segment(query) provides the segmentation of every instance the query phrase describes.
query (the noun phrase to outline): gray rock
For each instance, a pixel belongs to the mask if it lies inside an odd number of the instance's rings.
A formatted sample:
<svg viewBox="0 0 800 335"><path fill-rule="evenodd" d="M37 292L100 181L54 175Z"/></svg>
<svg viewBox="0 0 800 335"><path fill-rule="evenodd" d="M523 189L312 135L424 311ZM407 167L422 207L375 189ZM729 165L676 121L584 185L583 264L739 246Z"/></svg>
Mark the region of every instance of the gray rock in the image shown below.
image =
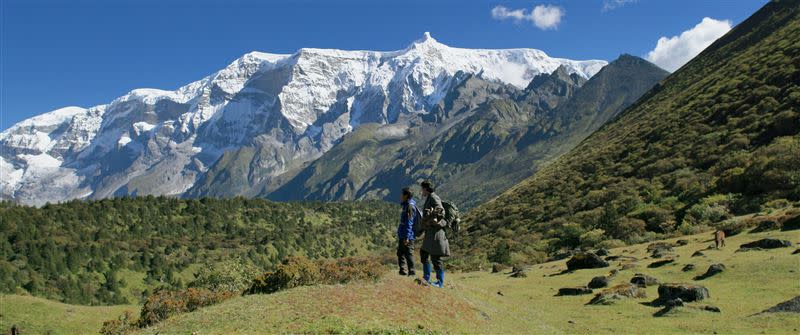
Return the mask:
<svg viewBox="0 0 800 335"><path fill-rule="evenodd" d="M718 274L726 270L725 264L718 263L717 264L713 264L708 268L707 272L694 278L696 280L702 280Z"/></svg>
<svg viewBox="0 0 800 335"><path fill-rule="evenodd" d="M758 240L748 243L743 244L739 247L742 249L758 249L756 248L765 249L771 249L778 248L789 247L793 244L790 241L771 238L766 238Z"/></svg>
<svg viewBox="0 0 800 335"><path fill-rule="evenodd" d="M569 271L572 271L580 269L584 269L599 268L608 267L609 263L593 253L583 252L575 255L569 260L568 260L566 264Z"/></svg>
<svg viewBox="0 0 800 335"><path fill-rule="evenodd" d="M659 284L659 280L657 278L647 275L638 273L634 275L630 281L630 283L635 285L639 287L645 287Z"/></svg>
<svg viewBox="0 0 800 335"><path fill-rule="evenodd" d="M588 285L588 287L594 289L607 287L609 284L609 278L605 276L597 276L593 278L592 278Z"/></svg>
<svg viewBox="0 0 800 335"><path fill-rule="evenodd" d="M678 298L685 302L690 302L703 300L710 297L709 291L706 287L698 285L674 283L668 283L659 285L658 291L659 297L656 301L664 302Z"/></svg>
<svg viewBox="0 0 800 335"><path fill-rule="evenodd" d="M590 294L594 291L588 287L584 286L581 286L577 287L571 287L559 288L557 296L570 296L579 295Z"/></svg>
<svg viewBox="0 0 800 335"><path fill-rule="evenodd" d="M796 297L780 303L770 308L763 311L762 313L777 313L781 312L792 313L800 313L800 296L796 296Z"/></svg>
<svg viewBox="0 0 800 335"><path fill-rule="evenodd" d="M686 264L682 269L683 272L687 272L695 270L696 266L693 264Z"/></svg>
<svg viewBox="0 0 800 335"><path fill-rule="evenodd" d="M671 259L666 259L653 262L647 266L649 267L647 268L657 268L665 265L670 264L675 262L675 260L670 258Z"/></svg>
<svg viewBox="0 0 800 335"><path fill-rule="evenodd" d="M591 305L608 305L612 304L616 301L623 299L634 298L646 298L646 291L637 286L632 284L624 283L610 288L606 289L595 295L592 300L587 303Z"/></svg>

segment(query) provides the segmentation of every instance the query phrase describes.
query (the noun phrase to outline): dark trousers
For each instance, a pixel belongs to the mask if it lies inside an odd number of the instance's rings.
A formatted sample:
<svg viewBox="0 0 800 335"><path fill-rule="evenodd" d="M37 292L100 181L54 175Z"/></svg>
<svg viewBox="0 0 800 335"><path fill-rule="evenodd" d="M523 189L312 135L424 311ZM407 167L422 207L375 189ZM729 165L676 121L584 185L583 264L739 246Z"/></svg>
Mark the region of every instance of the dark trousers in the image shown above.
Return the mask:
<svg viewBox="0 0 800 335"><path fill-rule="evenodd" d="M409 274L415 272L414 266L413 255L413 243L409 243L409 245L405 245L404 241L399 240L397 249L398 265L401 272L406 272L406 265Z"/></svg>
<svg viewBox="0 0 800 335"><path fill-rule="evenodd" d="M430 263L429 258L432 261L434 270L438 271L443 269L443 265L442 256L438 255L431 255L427 252L424 250L420 250L421 263L426 264Z"/></svg>

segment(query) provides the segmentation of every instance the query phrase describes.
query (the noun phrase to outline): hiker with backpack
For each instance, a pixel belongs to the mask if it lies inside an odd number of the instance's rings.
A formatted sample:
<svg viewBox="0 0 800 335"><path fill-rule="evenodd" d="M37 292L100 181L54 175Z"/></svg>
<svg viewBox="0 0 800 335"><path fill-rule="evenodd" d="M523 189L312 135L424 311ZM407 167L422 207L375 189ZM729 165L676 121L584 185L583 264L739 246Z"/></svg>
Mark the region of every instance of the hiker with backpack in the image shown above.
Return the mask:
<svg viewBox="0 0 800 335"><path fill-rule="evenodd" d="M449 243L445 233L445 228L449 225L445 219L445 209L441 200L438 195L434 193L435 190L432 183L428 181L423 181L420 185L423 194L426 198L422 211L422 217L418 225L415 229L415 233L424 233L423 243L420 252L421 261L423 266L423 281L437 287L443 287L444 283L444 271L442 258L450 255ZM431 267L431 261L436 274L437 282L430 283Z"/></svg>
<svg viewBox="0 0 800 335"><path fill-rule="evenodd" d="M399 273L401 275L415 276L415 271L413 257L413 252L415 236L414 228L421 217L420 212L413 197L413 194L408 187L402 189L401 196L401 203L402 209L400 217L400 223L397 230L398 242L397 255L398 259Z"/></svg>

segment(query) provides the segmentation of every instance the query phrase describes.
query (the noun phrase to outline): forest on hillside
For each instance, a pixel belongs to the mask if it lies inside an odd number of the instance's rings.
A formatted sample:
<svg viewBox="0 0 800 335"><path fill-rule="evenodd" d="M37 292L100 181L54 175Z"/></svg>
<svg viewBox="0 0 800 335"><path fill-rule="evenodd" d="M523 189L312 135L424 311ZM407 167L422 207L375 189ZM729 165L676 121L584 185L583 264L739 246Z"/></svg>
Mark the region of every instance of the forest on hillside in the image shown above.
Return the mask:
<svg viewBox="0 0 800 335"><path fill-rule="evenodd" d="M357 255L389 248L394 240L396 209L393 204L377 201L355 202L292 202L280 203L259 199L234 198L228 199L181 199L148 196L90 201L72 201L60 204L49 204L39 208L0 202L0 291L12 293L22 290L34 295L75 304L99 304L138 303L122 291L133 285L131 276L121 276L122 272L144 274L143 290L134 299L144 297L157 288L184 288L190 279L178 274L211 263L234 259L261 270L270 270L288 255L302 255L312 258L333 258Z"/></svg>

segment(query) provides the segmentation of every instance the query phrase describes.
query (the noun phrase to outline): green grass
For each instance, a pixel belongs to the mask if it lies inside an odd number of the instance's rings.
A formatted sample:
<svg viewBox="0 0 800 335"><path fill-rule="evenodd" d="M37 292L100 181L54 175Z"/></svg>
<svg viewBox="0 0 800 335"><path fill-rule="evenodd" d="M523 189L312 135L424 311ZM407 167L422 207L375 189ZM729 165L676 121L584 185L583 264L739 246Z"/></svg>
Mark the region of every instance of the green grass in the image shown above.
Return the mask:
<svg viewBox="0 0 800 335"><path fill-rule="evenodd" d="M31 296L11 295L0 295L0 332L6 333L14 324L20 328L22 334L96 334L105 320L113 319L121 315L126 311L138 312L140 306L132 305L106 306L84 306L70 305Z"/></svg>
<svg viewBox="0 0 800 335"><path fill-rule="evenodd" d="M727 266L726 272L696 283L709 287L711 298L693 306L714 305L722 309L720 314L685 308L662 318L652 316L660 309L644 305L657 297L657 287L648 287L646 299L625 300L611 306L586 306L592 296L555 297L559 287L586 285L593 276L605 274L621 265L615 260L609 268L579 271L555 276L565 268L565 260L541 264L528 269L528 278L510 278L507 273L492 274L487 271L450 274L448 288L441 290L418 286L412 280L391 274L377 283L365 282L343 285L304 287L267 295L244 296L173 318L140 333L147 334L221 334L240 333L245 334L286 332L299 333L533 333L555 334L566 333L624 334L645 332L649 334L698 333L742 334L757 331L769 334L795 333L800 327L800 316L786 313L763 315L754 314L797 295L800 289L800 256L791 254L796 248L791 248L735 253L740 244L764 237L775 237L800 242L800 231L786 232L773 231L729 237L727 247L721 250L705 250L706 257L691 257L692 253L710 245L711 233L683 237L691 244L676 248L677 263L649 270L645 244L612 249L610 253L634 256L640 259L634 268L623 270L613 279L612 284L627 282L638 271L654 276L665 282L694 282L693 277L704 272L710 264L721 262ZM680 268L689 263L696 264L696 271L682 272Z"/></svg>

